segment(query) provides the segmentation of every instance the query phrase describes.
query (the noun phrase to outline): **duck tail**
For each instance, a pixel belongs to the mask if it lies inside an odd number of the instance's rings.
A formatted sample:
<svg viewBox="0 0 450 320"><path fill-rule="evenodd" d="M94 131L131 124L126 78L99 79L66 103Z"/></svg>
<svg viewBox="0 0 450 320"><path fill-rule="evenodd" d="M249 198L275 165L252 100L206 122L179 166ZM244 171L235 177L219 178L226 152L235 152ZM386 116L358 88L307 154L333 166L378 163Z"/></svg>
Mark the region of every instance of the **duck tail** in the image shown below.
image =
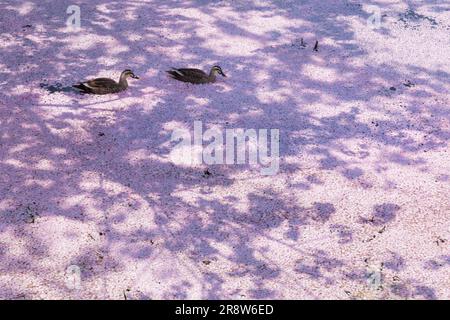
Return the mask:
<svg viewBox="0 0 450 320"><path fill-rule="evenodd" d="M82 83L78 83L71 86L73 87L83 91L84 92L90 92L90 88L85 85Z"/></svg>
<svg viewBox="0 0 450 320"><path fill-rule="evenodd" d="M83 84L82 83L78 83L71 86L78 89L83 89Z"/></svg>
<svg viewBox="0 0 450 320"><path fill-rule="evenodd" d="M171 70L166 71L171 77L175 79L179 79L183 77L185 75L177 69L176 68L172 68Z"/></svg>

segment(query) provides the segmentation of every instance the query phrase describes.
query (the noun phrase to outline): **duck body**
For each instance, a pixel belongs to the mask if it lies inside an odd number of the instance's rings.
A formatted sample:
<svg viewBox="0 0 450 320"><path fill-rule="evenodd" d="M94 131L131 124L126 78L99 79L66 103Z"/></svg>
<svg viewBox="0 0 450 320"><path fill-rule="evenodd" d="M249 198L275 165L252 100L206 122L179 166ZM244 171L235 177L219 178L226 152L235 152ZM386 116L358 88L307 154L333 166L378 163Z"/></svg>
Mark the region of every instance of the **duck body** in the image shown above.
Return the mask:
<svg viewBox="0 0 450 320"><path fill-rule="evenodd" d="M104 94L115 93L123 91L127 89L128 85L127 83L118 83L112 79L106 78L98 78L96 79L90 80L76 84L72 87L74 87L81 90L85 93L94 94Z"/></svg>
<svg viewBox="0 0 450 320"><path fill-rule="evenodd" d="M128 87L127 77L131 77L136 79L140 79L130 70L128 69L123 71L120 77L119 82L114 81L113 79L107 78L98 78L90 80L73 85L76 88L80 90L84 93L93 94L97 94L99 95L117 93L126 90Z"/></svg>
<svg viewBox="0 0 450 320"><path fill-rule="evenodd" d="M216 75L219 74L226 77L222 70L220 66L213 66L209 74L205 73L203 70L191 68L173 68L167 72L170 76L170 77L179 81L186 82L194 84L199 84L214 83L216 80Z"/></svg>

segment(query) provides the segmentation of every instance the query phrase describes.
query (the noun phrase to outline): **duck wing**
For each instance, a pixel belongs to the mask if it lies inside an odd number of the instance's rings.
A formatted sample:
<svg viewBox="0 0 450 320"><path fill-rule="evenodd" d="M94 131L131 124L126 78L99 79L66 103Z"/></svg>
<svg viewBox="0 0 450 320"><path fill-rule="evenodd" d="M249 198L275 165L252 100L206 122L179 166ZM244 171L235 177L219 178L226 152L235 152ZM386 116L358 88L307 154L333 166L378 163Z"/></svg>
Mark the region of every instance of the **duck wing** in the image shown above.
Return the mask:
<svg viewBox="0 0 450 320"><path fill-rule="evenodd" d="M178 80L193 80L193 81L197 80L201 80L208 76L205 72L199 69L189 68L179 68L181 69L172 68L171 70L167 71L172 77Z"/></svg>
<svg viewBox="0 0 450 320"><path fill-rule="evenodd" d="M72 86L81 90L86 93L99 94L115 93L116 92L121 91L119 84L113 80L108 78L98 78L82 82Z"/></svg>
<svg viewBox="0 0 450 320"><path fill-rule="evenodd" d="M179 69L174 69L176 70L179 72L180 72L185 75L197 76L201 77L203 76L207 76L207 75L203 70L191 68L181 68Z"/></svg>
<svg viewBox="0 0 450 320"><path fill-rule="evenodd" d="M118 85L117 82L109 78L95 78L97 79L89 80L88 81L81 83L84 85L91 88L113 88L117 86Z"/></svg>

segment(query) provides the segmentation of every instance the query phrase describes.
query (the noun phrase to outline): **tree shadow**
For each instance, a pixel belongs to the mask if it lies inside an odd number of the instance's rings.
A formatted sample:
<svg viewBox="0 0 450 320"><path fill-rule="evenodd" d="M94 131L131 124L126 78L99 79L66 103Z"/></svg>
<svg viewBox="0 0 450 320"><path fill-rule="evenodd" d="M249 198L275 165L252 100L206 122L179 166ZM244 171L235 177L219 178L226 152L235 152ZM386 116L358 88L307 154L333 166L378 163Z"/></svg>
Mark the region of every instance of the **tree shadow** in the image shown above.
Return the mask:
<svg viewBox="0 0 450 320"><path fill-rule="evenodd" d="M432 164L424 153L446 149L450 135L445 101L431 98L448 92L450 78L448 72L405 63L397 68L378 62L360 63L371 55L360 43L351 19L367 19L365 11L357 3L320 4L313 2L276 1L239 3L224 1L93 1L82 4L82 31L73 33L65 30L67 1L30 1L24 4L12 1L2 4L2 62L0 104L0 217L1 269L6 275L0 297L9 298L40 296L26 287L33 284L38 292L48 291L48 297L73 297L75 293L64 286L64 270L70 265L80 265L85 289L79 297L131 298L212 299L235 298L272 299L291 297L321 297L309 288L320 282L331 288L341 283L365 287L365 272L354 266L361 228L339 218L345 211L337 198L313 193L336 179L342 185L356 185L359 191L375 188L369 178L379 168L426 168ZM280 128L281 167L277 177L262 177L252 165L181 166L170 162L171 132L178 127L192 129L194 121L201 120L206 128ZM75 94L69 86L80 80L97 76L115 77L126 67L143 76L122 93L103 97ZM171 66L199 66L205 69L218 62L230 77L210 86L196 86L174 83L163 72ZM396 220L404 207L386 201L373 207L372 217L360 219L370 225L383 226ZM418 282L408 295L433 299L446 294ZM312 230L331 234L314 249ZM382 104L401 95L402 105L389 110ZM340 257L339 246L355 250L355 257ZM319 53L311 50L315 39L320 41ZM299 38L305 38L306 48L297 46ZM396 261L386 266L401 272ZM306 165L315 172L302 174ZM309 280L291 280L304 274ZM21 273L26 274L22 282L16 282ZM436 126L430 115L441 120ZM385 153L376 155L379 145ZM242 289L232 283L243 283Z"/></svg>

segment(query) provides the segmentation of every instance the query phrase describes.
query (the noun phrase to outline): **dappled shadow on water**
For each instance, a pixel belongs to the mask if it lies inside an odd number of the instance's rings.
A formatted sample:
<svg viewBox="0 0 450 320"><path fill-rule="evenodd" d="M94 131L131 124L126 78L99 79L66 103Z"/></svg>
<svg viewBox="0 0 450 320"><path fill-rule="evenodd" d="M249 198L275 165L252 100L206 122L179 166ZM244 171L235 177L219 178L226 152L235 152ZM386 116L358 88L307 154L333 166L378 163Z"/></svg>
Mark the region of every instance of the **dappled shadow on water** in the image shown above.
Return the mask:
<svg viewBox="0 0 450 320"><path fill-rule="evenodd" d="M281 160L306 154L319 171L335 173L352 183L357 180L363 189L371 189L371 183L364 180L366 172L348 158L364 161L371 153L363 143L397 148L383 160L384 165L427 166L427 158L416 156L419 152L436 150L447 145L450 134L447 128L432 125L429 113L448 119L444 106L437 101L427 110L421 107L432 94L448 90L450 75L408 65L402 66L414 74L429 74L435 81L431 83L415 81L418 91L403 85L404 73L385 65L354 66L348 57L363 57L367 54L354 40L355 34L348 24L336 21L336 17L358 18L365 15L358 4L319 5L282 1L231 5L227 2L183 1L122 2L94 1L82 5L83 29L78 35L64 31L66 2L40 1L27 6L12 2L3 6L1 15L7 23L1 40L10 40L1 53L7 71L0 73L0 109L1 129L0 170L1 214L0 219L2 271L16 277L19 271L63 296L71 295L61 279L55 279L54 268L61 273L70 264L81 266L84 281L114 282L118 274L135 275L127 267L134 264L144 269L160 256L167 257L167 269L182 270L187 279L158 285L159 273L151 276L153 288L129 293L131 298L245 298L264 299L285 297L284 288L272 284L300 274L299 286L309 297L318 297L302 285L303 277L332 286L341 281L365 285L365 273L330 251L306 251L297 244L307 226L328 226L339 245L351 245L355 240L353 227L331 221L339 209L339 202L320 199L303 200L301 193L326 183L313 174L287 188L278 182L259 186L246 175L244 183L238 179L241 172L252 172L249 166L212 166L205 176L206 166L185 167L169 162L171 130L183 126L192 129L194 120L202 120L205 126L218 125L223 128L281 128ZM113 77L128 67L143 75L123 94L100 98L76 94L70 87L75 82L114 70ZM230 77L211 86L194 86L170 82L162 72L172 66L208 66L219 63ZM359 105L372 99L396 95L400 91L408 97L407 113L392 110L387 117L366 121ZM380 203L361 219L362 224L385 226L393 222L401 207L394 203ZM394 291L398 296L436 298L435 290L420 284L401 284ZM55 261L58 237L68 238L69 230L60 236L57 226L67 222L74 233L73 240L62 241L61 247L86 242L85 247L66 251ZM300 165L282 160L280 174L294 174L301 170ZM1 297L16 298L22 289L11 286L0 292ZM116 289L102 286L100 297L117 296ZM330 106L333 112L315 113L310 106ZM406 133L410 128L426 136L425 140L413 138ZM386 265L395 271L402 264L400 256ZM357 152L346 147L352 140L362 141ZM286 266L281 260L295 254L295 265ZM20 241L22 253L12 254L14 240ZM241 280L247 289L239 290L229 284ZM316 38L320 40L319 53L311 50ZM391 90L379 83L391 83L402 89ZM305 37L306 47L297 46L300 37ZM270 19L282 21L271 30ZM321 40L328 37L334 40L334 46ZM7 17L20 13L21 21ZM240 50L240 43L248 45L251 49ZM205 31L204 20L214 29ZM140 277L131 280L139 288ZM97 297L93 289L85 297ZM282 34L296 35L287 40ZM267 242L271 249L260 247ZM273 236L280 229L282 236ZM248 20L250 27L241 23Z"/></svg>

